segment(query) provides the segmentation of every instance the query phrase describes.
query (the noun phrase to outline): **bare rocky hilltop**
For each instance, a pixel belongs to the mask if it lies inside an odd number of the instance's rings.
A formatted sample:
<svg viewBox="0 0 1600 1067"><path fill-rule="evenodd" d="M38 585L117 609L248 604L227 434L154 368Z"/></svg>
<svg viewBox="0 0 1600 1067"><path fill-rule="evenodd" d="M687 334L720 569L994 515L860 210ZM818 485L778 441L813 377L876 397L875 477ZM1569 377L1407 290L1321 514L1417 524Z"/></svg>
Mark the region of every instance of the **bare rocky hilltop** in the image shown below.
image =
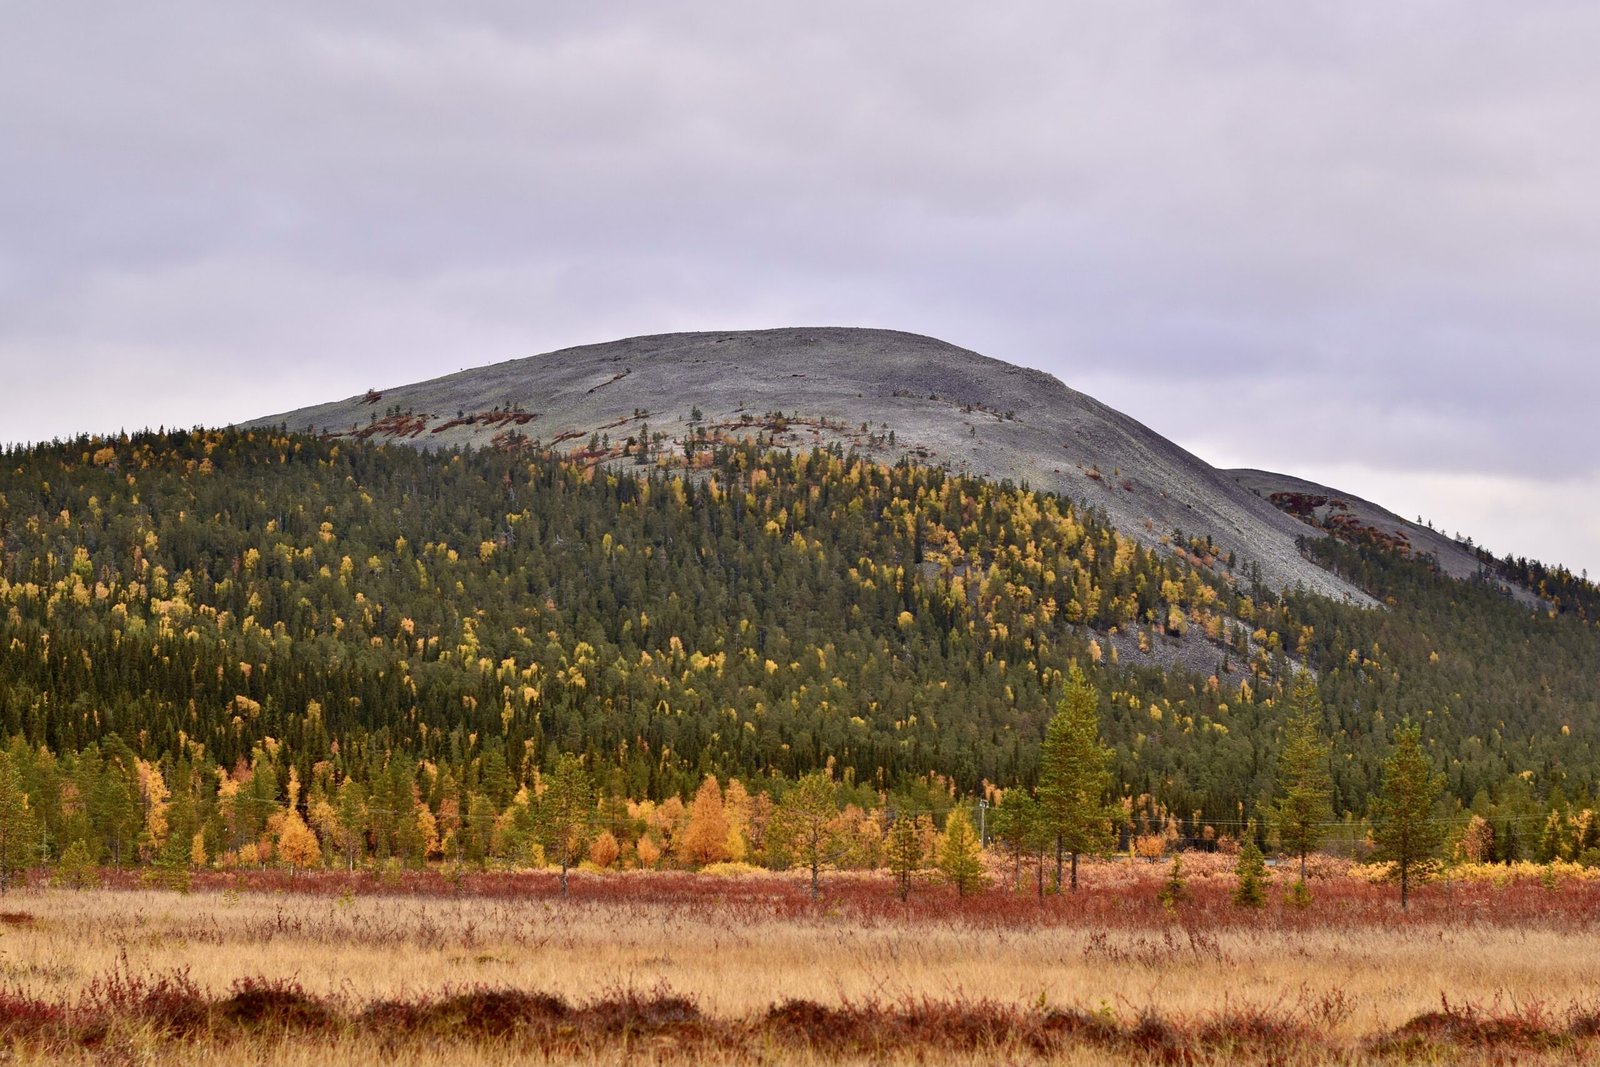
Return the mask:
<svg viewBox="0 0 1600 1067"><path fill-rule="evenodd" d="M1301 556L1295 538L1324 536L1236 480L1142 425L1045 373L995 360L932 338L886 330L821 327L645 336L555 351L266 417L249 425L285 425L292 430L401 443L421 448L500 445L527 440L590 456L598 463L629 464L676 452L699 435L755 437L789 449L839 444L890 463L905 459L993 479L1008 479L1075 498L1103 511L1121 531L1151 546L1188 549L1193 538L1208 539L1213 549L1196 554L1243 577L1256 567L1263 583L1369 604L1370 597ZM652 450L640 458L640 440Z"/></svg>

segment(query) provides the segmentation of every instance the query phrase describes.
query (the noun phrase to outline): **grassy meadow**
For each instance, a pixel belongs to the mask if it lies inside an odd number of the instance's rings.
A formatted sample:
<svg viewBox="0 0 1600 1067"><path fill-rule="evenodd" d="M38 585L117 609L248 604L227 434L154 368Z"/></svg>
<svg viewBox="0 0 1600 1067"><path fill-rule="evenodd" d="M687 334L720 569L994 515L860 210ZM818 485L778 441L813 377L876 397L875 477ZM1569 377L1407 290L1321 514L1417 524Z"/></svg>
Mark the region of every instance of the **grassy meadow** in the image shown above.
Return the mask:
<svg viewBox="0 0 1600 1067"><path fill-rule="evenodd" d="M347 1064L382 1056L398 1063L687 1061L722 1063L984 1062L1139 1063L1589 1062L1600 1053L1600 880L1500 869L1426 886L1402 914L1393 888L1331 864L1314 879L1310 906L1288 904L1280 881L1260 911L1232 904L1233 877L1221 857L1187 859L1186 901L1157 903L1166 864L1088 863L1080 893L1039 897L998 888L960 898L945 886L920 885L903 904L885 877L832 875L814 903L803 879L767 874L717 876L663 873L576 876L565 901L548 874L201 874L187 894L144 887L131 875L92 890L35 886L0 897L0 1034L13 1062Z"/></svg>

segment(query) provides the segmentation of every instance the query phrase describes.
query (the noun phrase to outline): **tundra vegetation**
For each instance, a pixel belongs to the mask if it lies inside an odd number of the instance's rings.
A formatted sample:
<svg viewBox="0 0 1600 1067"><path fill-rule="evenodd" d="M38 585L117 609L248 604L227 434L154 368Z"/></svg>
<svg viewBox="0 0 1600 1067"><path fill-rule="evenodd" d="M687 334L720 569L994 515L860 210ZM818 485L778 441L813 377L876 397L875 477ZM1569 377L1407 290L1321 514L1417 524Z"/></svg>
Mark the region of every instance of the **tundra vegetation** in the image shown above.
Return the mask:
<svg viewBox="0 0 1600 1067"><path fill-rule="evenodd" d="M1001 876L986 890L926 876L903 902L886 875L835 873L813 901L807 874L576 871L563 898L558 872L314 871L197 872L189 895L145 887L136 871L108 871L101 889L31 888L5 898L0 1037L14 1062L339 1063L601 1062L624 1060L727 1063L979 1062L1266 1064L1592 1062L1600 1043L1592 962L1600 948L1600 878L1580 867L1469 865L1416 890L1406 913L1372 871L1320 856L1310 862L1317 903L1296 908L1270 875L1261 907L1238 906L1232 856L1186 853L1182 900L1160 903L1168 867L1134 860L1085 859L1077 894L1012 891Z"/></svg>

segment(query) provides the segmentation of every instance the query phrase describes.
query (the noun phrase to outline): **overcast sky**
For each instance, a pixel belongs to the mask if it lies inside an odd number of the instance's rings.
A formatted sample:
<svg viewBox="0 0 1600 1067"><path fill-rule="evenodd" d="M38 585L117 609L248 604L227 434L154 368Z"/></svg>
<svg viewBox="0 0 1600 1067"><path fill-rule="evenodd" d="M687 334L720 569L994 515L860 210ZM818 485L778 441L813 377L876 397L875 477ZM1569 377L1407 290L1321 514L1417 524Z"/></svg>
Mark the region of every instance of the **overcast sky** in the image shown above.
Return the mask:
<svg viewBox="0 0 1600 1067"><path fill-rule="evenodd" d="M1318 479L1506 550L1600 573L1600 292L1600 5L1581 3L1039 2L575 3L78 3L0 0L0 442L165 425L220 424L559 347L642 333L805 324L880 326L919 332L1056 374L1218 464L1268 467Z"/></svg>

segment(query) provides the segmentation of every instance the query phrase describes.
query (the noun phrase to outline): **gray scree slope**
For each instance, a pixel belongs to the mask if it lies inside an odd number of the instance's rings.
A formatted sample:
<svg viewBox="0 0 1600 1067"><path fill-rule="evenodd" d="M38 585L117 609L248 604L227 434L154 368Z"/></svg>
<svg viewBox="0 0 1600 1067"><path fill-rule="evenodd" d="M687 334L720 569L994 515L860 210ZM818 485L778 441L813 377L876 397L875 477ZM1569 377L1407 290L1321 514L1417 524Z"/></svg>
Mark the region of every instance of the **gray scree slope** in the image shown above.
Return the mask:
<svg viewBox="0 0 1600 1067"><path fill-rule="evenodd" d="M1473 551L1440 531L1406 520L1374 503L1330 487L1288 475L1251 469L1236 469L1223 472L1252 493L1269 500L1275 494L1297 494L1312 516L1322 523L1343 518L1377 531L1409 547L1411 555L1429 555L1435 558L1442 573L1458 580L1487 581L1508 597L1533 608L1550 607L1531 591L1486 573L1484 566Z"/></svg>
<svg viewBox="0 0 1600 1067"><path fill-rule="evenodd" d="M1177 528L1187 536L1210 536L1223 555L1235 552L1238 571L1254 562L1264 582L1278 588L1297 587L1367 605L1370 597L1300 556L1294 539L1317 533L1147 427L1039 371L1014 366L931 338L881 329L790 328L762 331L687 333L640 337L546 353L255 420L248 425L393 440L418 447L485 445L508 429L557 447L581 449L595 432L621 439L647 426L676 439L690 431L690 411L697 407L712 426L753 436L771 411L797 417L774 443L797 449L840 442L891 463L906 455L913 461L1055 491L1103 510L1119 530L1153 547Z"/></svg>

